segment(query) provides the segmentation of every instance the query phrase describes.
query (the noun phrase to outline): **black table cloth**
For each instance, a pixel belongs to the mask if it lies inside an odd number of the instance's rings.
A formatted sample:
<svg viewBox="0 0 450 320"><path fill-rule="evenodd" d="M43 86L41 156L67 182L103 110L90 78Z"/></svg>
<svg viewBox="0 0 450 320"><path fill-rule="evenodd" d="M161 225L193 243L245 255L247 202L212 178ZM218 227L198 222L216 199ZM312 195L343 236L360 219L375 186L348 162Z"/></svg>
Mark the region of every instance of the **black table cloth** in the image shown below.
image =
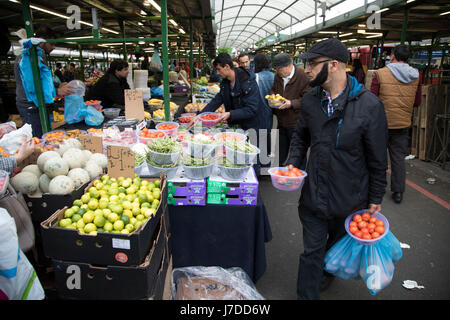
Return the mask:
<svg viewBox="0 0 450 320"><path fill-rule="evenodd" d="M224 268L241 267L255 283L264 274L266 267L265 242L271 241L272 235L267 213L259 192L256 206L232 206L224 205L188 206L168 206L169 212L173 264L173 268L192 266L219 266Z"/></svg>

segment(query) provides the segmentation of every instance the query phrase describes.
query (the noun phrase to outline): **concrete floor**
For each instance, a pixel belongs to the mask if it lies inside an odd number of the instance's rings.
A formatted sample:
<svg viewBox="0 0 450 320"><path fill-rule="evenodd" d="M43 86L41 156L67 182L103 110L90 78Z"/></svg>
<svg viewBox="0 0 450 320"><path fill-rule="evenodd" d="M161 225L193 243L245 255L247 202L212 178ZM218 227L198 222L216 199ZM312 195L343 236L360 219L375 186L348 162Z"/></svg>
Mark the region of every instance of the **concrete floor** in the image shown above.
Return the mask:
<svg viewBox="0 0 450 320"><path fill-rule="evenodd" d="M392 283L375 296L371 295L362 280L346 280L336 279L327 290L320 295L322 300L339 300L343 299L356 300L407 300L450 299L450 273L449 269L450 255L449 241L450 219L450 172L443 170L435 164L415 159L406 161L407 171L407 185L403 202L399 204L394 203L388 186L382 205L382 213L389 219L391 230L401 243L409 244L411 249L403 249L403 258L395 263L395 271ZM271 185L270 178L260 181L260 188L268 214L274 239L266 244L267 268L265 273L256 284L256 288L266 299L277 300L296 300L296 286L299 254L303 251L302 230L297 211L297 204L301 192L283 192L277 190ZM403 280L414 280L425 289L408 290L402 287ZM425 180L430 177L436 177L435 185L429 185ZM438 204L439 199L444 201Z"/></svg>

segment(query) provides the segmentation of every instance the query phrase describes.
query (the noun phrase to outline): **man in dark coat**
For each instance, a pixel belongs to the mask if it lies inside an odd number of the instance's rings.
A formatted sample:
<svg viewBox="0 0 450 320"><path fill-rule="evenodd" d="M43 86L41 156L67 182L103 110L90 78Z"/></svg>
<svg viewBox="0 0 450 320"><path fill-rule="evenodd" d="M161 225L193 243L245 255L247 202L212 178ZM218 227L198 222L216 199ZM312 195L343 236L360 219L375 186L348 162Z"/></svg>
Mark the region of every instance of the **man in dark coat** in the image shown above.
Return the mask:
<svg viewBox="0 0 450 320"><path fill-rule="evenodd" d="M119 106L124 109L125 104L124 91L126 89L130 89L127 79L129 71L128 62L121 60L114 60L111 64L109 69L105 75L90 89L86 95L86 100L100 100L103 108L109 108L115 106Z"/></svg>
<svg viewBox="0 0 450 320"><path fill-rule="evenodd" d="M253 129L257 130L262 129L268 129L266 123L266 114L267 110L264 109L264 104L260 97L259 90L254 73L243 68L234 68L232 58L226 53L220 53L214 61L214 66L217 70L218 75L223 79L220 85L220 91L202 111L205 112L213 112L219 108L223 103L225 107L225 111L220 118L221 121L225 120L231 125L239 125L243 130Z"/></svg>
<svg viewBox="0 0 450 320"><path fill-rule="evenodd" d="M387 151L387 124L383 103L353 77L346 74L345 68L349 53L346 48L338 39L329 39L316 44L300 57L307 60L305 72L311 79L310 86L314 88L303 96L299 119L291 143L291 153L287 163L291 166L299 166L311 148L306 170L307 176L299 202L299 215L303 228L304 253L300 254L297 290L298 299L319 299L321 287L323 290L333 277L324 273L324 258L327 250L345 234L344 223L346 217L356 211L368 208L370 213L379 212L386 187Z"/></svg>

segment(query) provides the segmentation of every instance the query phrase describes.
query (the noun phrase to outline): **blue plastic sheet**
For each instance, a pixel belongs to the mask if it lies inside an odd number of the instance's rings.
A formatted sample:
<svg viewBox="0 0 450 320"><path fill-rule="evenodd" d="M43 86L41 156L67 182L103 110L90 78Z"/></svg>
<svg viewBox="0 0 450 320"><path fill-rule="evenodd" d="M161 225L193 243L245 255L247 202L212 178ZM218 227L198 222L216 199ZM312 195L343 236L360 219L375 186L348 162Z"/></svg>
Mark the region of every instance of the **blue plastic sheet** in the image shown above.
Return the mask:
<svg viewBox="0 0 450 320"><path fill-rule="evenodd" d="M155 51L152 57L151 64L150 62L149 69L153 72L162 72L163 68L163 66L159 55L157 51Z"/></svg>
<svg viewBox="0 0 450 320"><path fill-rule="evenodd" d="M370 294L375 295L391 283L394 273L394 263L402 258L402 252L400 243L390 230L386 236L376 243L371 245L360 244L354 239L347 235L340 240L326 253L324 270L344 280L351 279L362 279L368 287Z"/></svg>
<svg viewBox="0 0 450 320"><path fill-rule="evenodd" d="M22 58L19 64L19 71L22 82L27 98L29 102L33 102L36 107L39 105L38 102L34 82L32 70L31 61L30 50L32 45L31 40L23 43L24 48L22 54ZM42 59L43 50L38 46L36 46L36 51L38 58L38 65L42 87L44 99L45 104L49 104L54 102L53 99L56 95L56 90L53 81L53 77L50 68L43 63L43 57Z"/></svg>
<svg viewBox="0 0 450 320"><path fill-rule="evenodd" d="M163 90L159 87L155 87L151 88L151 97L163 97Z"/></svg>

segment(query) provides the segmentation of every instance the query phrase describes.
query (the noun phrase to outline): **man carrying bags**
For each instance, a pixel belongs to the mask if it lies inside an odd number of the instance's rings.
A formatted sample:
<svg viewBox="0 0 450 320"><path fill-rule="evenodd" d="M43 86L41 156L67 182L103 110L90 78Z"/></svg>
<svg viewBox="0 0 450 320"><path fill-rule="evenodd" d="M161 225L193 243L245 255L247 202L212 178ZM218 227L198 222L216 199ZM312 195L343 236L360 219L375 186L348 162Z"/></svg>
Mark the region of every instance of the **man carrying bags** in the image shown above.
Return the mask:
<svg viewBox="0 0 450 320"><path fill-rule="evenodd" d="M310 147L310 153L306 169L308 176L303 187L299 205L299 215L303 229L304 252L300 255L297 290L298 299L320 299L320 292L333 278L324 274L324 258L327 250L345 234L344 222L346 217L357 210L368 208L371 213L381 210L381 203L386 188L387 150L387 123L383 105L379 99L367 90L353 77L346 75L345 68L349 55L346 47L338 39L328 39L312 46L309 51L299 56L307 60L305 72L311 81L310 86L314 88L303 96L299 116L290 146L290 156L286 163L290 166L300 166Z"/></svg>

